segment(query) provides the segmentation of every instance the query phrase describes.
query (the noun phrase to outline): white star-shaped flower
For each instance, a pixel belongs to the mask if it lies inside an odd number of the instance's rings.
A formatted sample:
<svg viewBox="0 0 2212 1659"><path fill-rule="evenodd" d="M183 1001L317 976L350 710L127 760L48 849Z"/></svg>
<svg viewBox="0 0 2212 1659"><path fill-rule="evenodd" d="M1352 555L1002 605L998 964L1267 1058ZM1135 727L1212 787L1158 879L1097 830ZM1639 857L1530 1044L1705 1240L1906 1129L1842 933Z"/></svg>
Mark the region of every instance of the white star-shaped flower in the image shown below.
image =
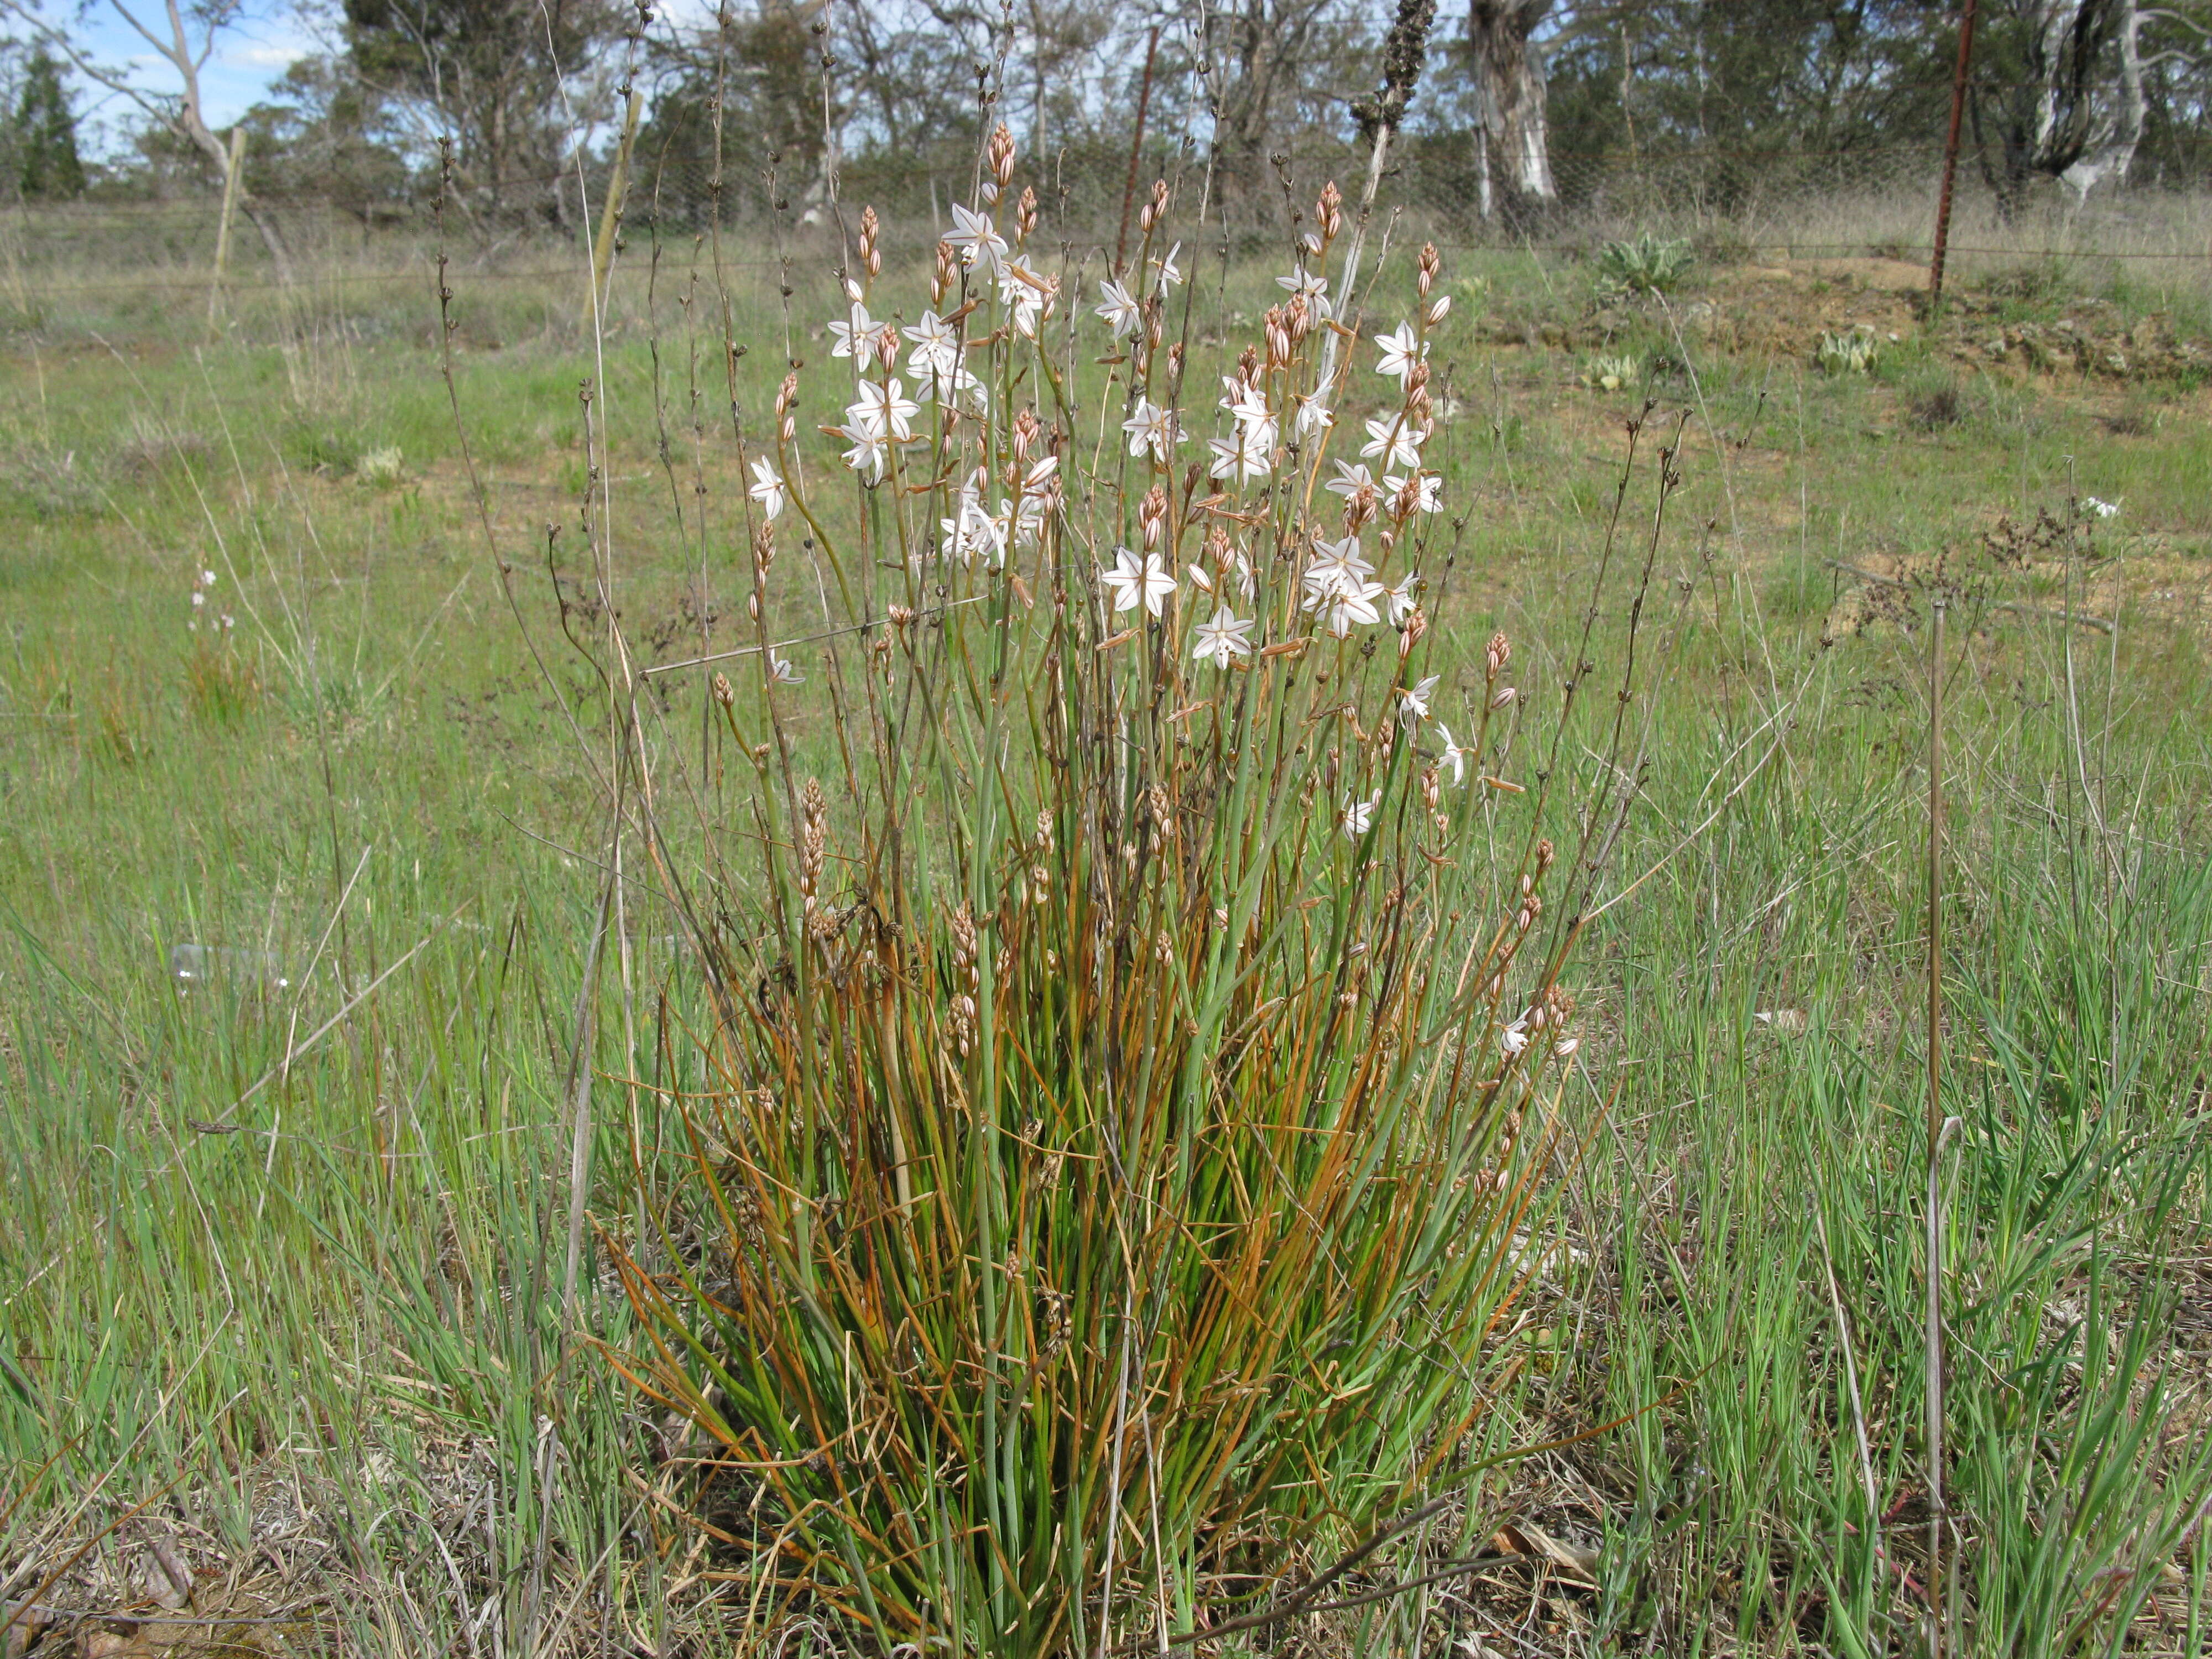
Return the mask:
<svg viewBox="0 0 2212 1659"><path fill-rule="evenodd" d="M1221 669L1226 672L1236 657L1251 653L1249 635L1255 625L1254 619L1237 619L1225 603L1219 605L1212 619L1194 630L1194 659L1201 663L1211 658L1217 659Z"/></svg>
<svg viewBox="0 0 2212 1659"><path fill-rule="evenodd" d="M1363 589L1375 567L1363 556L1357 536L1346 536L1337 542L1316 542L1315 558L1307 566L1302 577L1308 592L1304 603L1307 609L1319 609L1343 592Z"/></svg>
<svg viewBox="0 0 2212 1659"><path fill-rule="evenodd" d="M1410 731L1429 716L1431 699L1440 679L1439 676L1431 675L1424 678L1410 689L1401 689L1399 693L1401 721Z"/></svg>
<svg viewBox="0 0 2212 1659"><path fill-rule="evenodd" d="M1327 297L1328 280L1322 274L1302 268L1275 279L1277 285L1288 290L1294 295L1303 295L1306 298L1309 312L1318 319L1326 319L1331 314Z"/></svg>
<svg viewBox="0 0 2212 1659"><path fill-rule="evenodd" d="M989 215L975 212L958 204L952 204L953 229L943 239L961 253L963 264L971 269L979 265L988 273L995 275L1006 255L1007 245Z"/></svg>
<svg viewBox="0 0 2212 1659"><path fill-rule="evenodd" d="M1140 397L1133 415L1122 423L1122 428L1129 436L1129 453L1133 457L1142 455L1149 450L1156 460L1164 465L1170 460L1171 448L1182 439L1175 412L1153 404L1146 398Z"/></svg>
<svg viewBox="0 0 2212 1659"><path fill-rule="evenodd" d="M848 467L874 483L882 477L888 459L887 437L884 433L857 427L840 428L838 434L848 439L853 446L843 453L842 459Z"/></svg>
<svg viewBox="0 0 2212 1659"><path fill-rule="evenodd" d="M1375 811L1379 804L1381 793L1379 789L1365 801L1354 798L1348 800L1340 820L1343 833L1347 839L1356 841L1369 830Z"/></svg>
<svg viewBox="0 0 2212 1659"><path fill-rule="evenodd" d="M1421 580L1417 571L1408 571L1397 584L1387 590L1387 602L1389 620L1394 627L1402 625L1418 605L1415 594Z"/></svg>
<svg viewBox="0 0 2212 1659"><path fill-rule="evenodd" d="M803 684L804 677L799 674L788 659L771 651L769 654L770 678L775 684L791 685Z"/></svg>
<svg viewBox="0 0 2212 1659"><path fill-rule="evenodd" d="M1347 637L1354 626L1375 625L1380 618L1375 601L1385 592L1379 584L1363 582L1340 589L1327 601L1323 620L1324 629L1338 639Z"/></svg>
<svg viewBox="0 0 2212 1659"><path fill-rule="evenodd" d="M1164 287L1178 286L1183 279L1182 274L1175 262L1181 251L1181 243L1177 240L1165 256L1156 257L1150 262L1157 272L1159 283Z"/></svg>
<svg viewBox="0 0 2212 1659"><path fill-rule="evenodd" d="M830 354L834 357L850 357L864 362L876 349L878 341L892 331L892 324L874 321L865 306L854 301L846 322L832 321L828 327L835 340Z"/></svg>
<svg viewBox="0 0 2212 1659"><path fill-rule="evenodd" d="M1141 307L1123 283L1114 281L1102 281L1099 288L1103 303L1095 308L1095 313L1106 321L1115 338L1122 338L1133 335L1141 322Z"/></svg>
<svg viewBox="0 0 2212 1659"><path fill-rule="evenodd" d="M1468 748L1457 744L1447 726L1438 721L1437 729L1443 740L1443 760L1452 768L1453 781L1455 786L1464 781L1468 757L1473 751Z"/></svg>
<svg viewBox="0 0 2212 1659"><path fill-rule="evenodd" d="M1419 447L1426 434L1415 432L1401 416L1384 418L1370 418L1364 422L1369 439L1359 453L1365 458L1384 457L1384 465L1407 471L1419 467L1420 460Z"/></svg>
<svg viewBox="0 0 2212 1659"><path fill-rule="evenodd" d="M1101 574L1103 581L1115 591L1115 612L1134 610L1141 605L1154 617L1161 616L1165 599L1175 592L1177 580L1156 552L1140 556L1127 548L1117 548L1115 567Z"/></svg>
<svg viewBox="0 0 2212 1659"><path fill-rule="evenodd" d="M1039 320L1049 308L1059 287L1055 280L1036 272L1025 255L1015 255L1004 261L999 272L999 292L1001 303L1012 308L1014 329L1024 337L1034 338Z"/></svg>
<svg viewBox="0 0 2212 1659"><path fill-rule="evenodd" d="M1516 1057L1526 1050L1530 1040L1527 1020L1523 1018L1516 1020L1504 1028L1500 1038L1501 1048L1507 1057Z"/></svg>
<svg viewBox="0 0 2212 1659"><path fill-rule="evenodd" d="M1216 479L1232 477L1240 484L1267 475L1272 466L1272 453L1275 434L1272 421L1259 427L1239 426L1231 437L1209 440L1209 447L1214 453L1209 476Z"/></svg>
<svg viewBox="0 0 2212 1659"><path fill-rule="evenodd" d="M750 463L754 481L749 487L748 495L760 504L767 518L772 520L780 516L785 504L786 495L784 482L770 461L763 456Z"/></svg>
<svg viewBox="0 0 2212 1659"><path fill-rule="evenodd" d="M902 381L894 377L883 385L863 380L858 386L856 402L846 410L848 425L902 442L912 440L911 418L919 412L919 405L905 395Z"/></svg>
<svg viewBox="0 0 2212 1659"><path fill-rule="evenodd" d="M963 349L957 328L932 310L925 310L917 324L902 331L912 344L906 364L921 387L927 388L933 379L953 386L963 369Z"/></svg>
<svg viewBox="0 0 2212 1659"><path fill-rule="evenodd" d="M1340 459L1334 462L1337 477L1323 487L1328 490L1348 498L1358 494L1361 489L1376 488L1376 482L1368 466L1363 463L1349 463Z"/></svg>
<svg viewBox="0 0 2212 1659"><path fill-rule="evenodd" d="M1408 323L1402 321L1393 332L1372 337L1382 352L1376 369L1378 374L1403 381L1417 362L1425 356L1425 347L1418 338Z"/></svg>

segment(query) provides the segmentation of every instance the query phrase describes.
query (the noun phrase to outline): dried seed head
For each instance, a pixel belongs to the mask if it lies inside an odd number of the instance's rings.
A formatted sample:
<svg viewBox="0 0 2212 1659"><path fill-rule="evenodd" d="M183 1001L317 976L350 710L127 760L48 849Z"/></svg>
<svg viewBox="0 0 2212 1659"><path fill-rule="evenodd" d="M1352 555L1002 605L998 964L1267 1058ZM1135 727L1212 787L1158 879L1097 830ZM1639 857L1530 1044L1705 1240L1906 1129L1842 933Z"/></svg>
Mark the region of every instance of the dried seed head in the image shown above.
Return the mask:
<svg viewBox="0 0 2212 1659"><path fill-rule="evenodd" d="M1036 816L1035 845L1041 853L1051 853L1054 844L1054 830L1052 814L1048 810L1041 810Z"/></svg>
<svg viewBox="0 0 2212 1659"><path fill-rule="evenodd" d="M1535 872L1540 878L1550 866L1555 859L1555 849L1552 841L1547 837L1539 840L1534 853Z"/></svg>
<svg viewBox="0 0 2212 1659"><path fill-rule="evenodd" d="M897 604L892 604L887 607L886 617L895 628L902 629L912 623L915 617L915 611L910 607Z"/></svg>
<svg viewBox="0 0 2212 1659"><path fill-rule="evenodd" d="M775 555L775 521L764 520L755 531L753 551L757 574L764 577L773 564Z"/></svg>
<svg viewBox="0 0 2212 1659"><path fill-rule="evenodd" d="M724 673L717 671L713 677L710 685L711 692L716 702L726 709L732 708L735 701L734 691L731 683Z"/></svg>

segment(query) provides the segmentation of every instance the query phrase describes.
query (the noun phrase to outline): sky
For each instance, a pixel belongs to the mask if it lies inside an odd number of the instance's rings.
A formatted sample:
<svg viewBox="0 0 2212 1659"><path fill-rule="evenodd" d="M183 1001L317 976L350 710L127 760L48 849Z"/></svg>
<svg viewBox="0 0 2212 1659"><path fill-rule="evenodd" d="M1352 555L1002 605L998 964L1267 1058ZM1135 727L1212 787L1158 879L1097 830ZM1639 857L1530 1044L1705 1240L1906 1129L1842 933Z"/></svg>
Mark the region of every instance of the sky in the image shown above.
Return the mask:
<svg viewBox="0 0 2212 1659"><path fill-rule="evenodd" d="M294 5L281 0L249 0L236 22L218 34L215 53L200 71L205 118L218 132L234 122L252 104L265 100L270 84L295 60L319 49ZM70 0L47 0L40 13L75 46L103 66L126 67L152 92L175 93L179 77L123 18L110 0L94 0L81 11ZM114 143L115 129L137 112L126 100L75 76L81 125L94 153ZM164 0L142 4L125 0L132 15L159 33L168 27ZM196 31L190 37L196 51L205 38Z"/></svg>

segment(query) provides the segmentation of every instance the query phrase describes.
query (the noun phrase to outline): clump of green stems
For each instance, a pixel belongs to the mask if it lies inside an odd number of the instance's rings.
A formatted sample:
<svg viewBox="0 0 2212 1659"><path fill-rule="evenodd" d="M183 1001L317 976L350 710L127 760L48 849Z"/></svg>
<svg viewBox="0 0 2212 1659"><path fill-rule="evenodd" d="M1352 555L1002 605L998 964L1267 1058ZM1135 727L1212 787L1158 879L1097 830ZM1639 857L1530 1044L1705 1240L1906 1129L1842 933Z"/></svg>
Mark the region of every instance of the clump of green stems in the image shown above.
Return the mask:
<svg viewBox="0 0 2212 1659"><path fill-rule="evenodd" d="M872 466L851 412L856 479L809 475L796 441L804 378L785 380L759 500L796 516L849 622L802 648L811 587L784 578L782 520L754 522L753 642L715 686L725 741L753 770L757 864L717 872L716 890L757 899L699 934L721 968L721 1023L698 1036L714 1086L675 1099L690 1155L675 1179L641 1178L648 1224L617 1256L641 1334L611 1358L713 1443L720 1516L764 1613L827 1616L875 1651L1093 1652L1277 1607L1291 1566L1352 1539L1480 1461L1511 1347L1500 1331L1544 1253L1532 1245L1572 1150L1553 1108L1577 1043L1559 973L1631 792L1604 784L1585 805L1586 844L1563 860L1540 833L1542 791L1509 778L1518 713L1502 634L1461 671L1444 580L1419 478L1322 489L1369 385L1354 298L1326 282L1344 219L1331 187L1297 258L1313 284L1270 312L1231 386L1233 439L1264 464L1183 467L1175 438L1121 443L1122 416L1198 426L1172 322L1164 183L1155 191L1109 355L1121 390L1083 407L1073 365L1098 339L1063 315L1073 284L939 246L934 291L986 395L942 393L926 430ZM1381 444L1431 433L1425 360L1441 261L1422 250L1413 324L1384 348ZM896 339L872 331L873 216L852 270L854 374L894 401ZM835 761L810 775L793 738L799 697L818 685L835 709ZM1316 577L1332 533L1389 568L1349 590ZM975 211L1010 199L1014 153L1000 130ZM1348 590L1372 601L1399 572L1388 620L1335 610ZM1000 531L969 538L969 509L1002 486ZM1025 197L1000 261L1019 260L1036 210Z"/></svg>

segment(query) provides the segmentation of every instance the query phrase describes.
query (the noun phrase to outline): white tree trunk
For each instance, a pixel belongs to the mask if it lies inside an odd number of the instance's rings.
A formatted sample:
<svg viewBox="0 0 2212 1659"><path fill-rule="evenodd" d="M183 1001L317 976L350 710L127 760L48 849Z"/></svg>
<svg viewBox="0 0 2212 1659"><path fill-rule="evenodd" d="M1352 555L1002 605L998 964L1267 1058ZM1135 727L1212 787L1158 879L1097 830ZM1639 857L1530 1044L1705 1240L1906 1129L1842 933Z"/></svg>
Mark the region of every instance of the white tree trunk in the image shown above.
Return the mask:
<svg viewBox="0 0 2212 1659"><path fill-rule="evenodd" d="M2136 0L2118 0L2120 15L2117 31L2120 71L2106 130L2089 150L2059 175L2078 206L2098 184L2109 179L2116 187L2125 183L2148 118L2140 40L2142 19Z"/></svg>

